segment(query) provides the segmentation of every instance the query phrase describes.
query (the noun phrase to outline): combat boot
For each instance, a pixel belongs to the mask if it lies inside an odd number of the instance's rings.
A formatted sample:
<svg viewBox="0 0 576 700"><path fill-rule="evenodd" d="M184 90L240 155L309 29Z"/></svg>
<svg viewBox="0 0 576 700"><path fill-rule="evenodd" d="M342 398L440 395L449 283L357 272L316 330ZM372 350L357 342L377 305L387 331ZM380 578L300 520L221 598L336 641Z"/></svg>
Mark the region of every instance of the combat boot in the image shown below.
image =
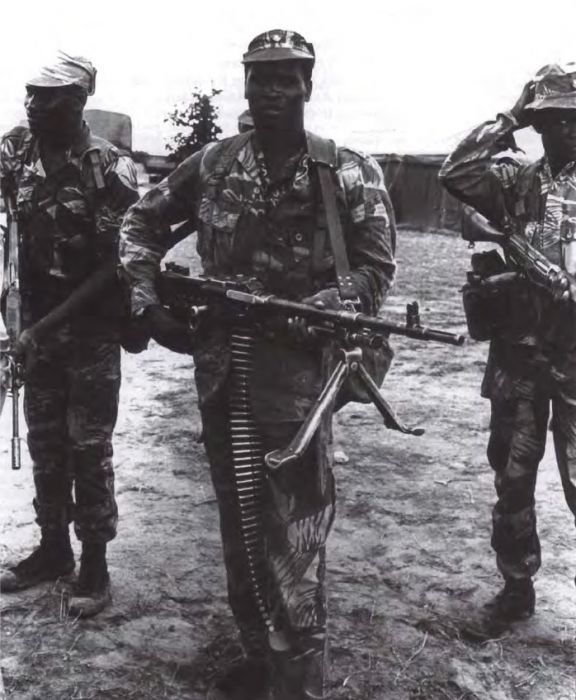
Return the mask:
<svg viewBox="0 0 576 700"><path fill-rule="evenodd" d="M258 659L247 659L242 663L232 667L213 683L208 691L206 700L268 700L270 692L270 671L266 661Z"/></svg>
<svg viewBox="0 0 576 700"><path fill-rule="evenodd" d="M60 530L43 530L40 545L28 556L15 565L9 568L0 575L0 592L7 593L23 590L48 581L52 581L69 576L73 571L75 567L74 557L70 541L68 528Z"/></svg>
<svg viewBox="0 0 576 700"><path fill-rule="evenodd" d="M91 617L97 614L110 604L111 600L110 580L106 560L106 543L83 543L82 550L79 576L72 589L68 605L68 615L78 618L84 618Z"/></svg>
<svg viewBox="0 0 576 700"><path fill-rule="evenodd" d="M532 580L528 578L526 579L507 579L503 588L487 606L487 610L491 619L495 622L512 622L527 618L534 614L535 608L535 592Z"/></svg>

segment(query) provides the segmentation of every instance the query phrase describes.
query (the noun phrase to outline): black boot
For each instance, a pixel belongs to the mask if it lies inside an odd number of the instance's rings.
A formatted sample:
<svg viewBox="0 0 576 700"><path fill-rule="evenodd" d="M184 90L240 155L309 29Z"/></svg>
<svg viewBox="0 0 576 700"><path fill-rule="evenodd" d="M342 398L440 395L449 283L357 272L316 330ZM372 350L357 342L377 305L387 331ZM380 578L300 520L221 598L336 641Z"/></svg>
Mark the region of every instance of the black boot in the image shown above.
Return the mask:
<svg viewBox="0 0 576 700"><path fill-rule="evenodd" d="M54 581L60 578L68 576L72 573L75 567L74 556L71 546L68 528L64 529L43 529L40 545L27 557L14 566L9 568L0 575L0 592L7 593L26 589L47 581Z"/></svg>
<svg viewBox="0 0 576 700"><path fill-rule="evenodd" d="M503 588L495 597L487 607L489 615L493 622L512 622L527 618L534 614L535 606L535 593L533 584L531 578L525 579L507 579Z"/></svg>
<svg viewBox="0 0 576 700"><path fill-rule="evenodd" d="M266 660L248 659L240 664L232 667L211 686L207 694L207 700L268 700L270 687L270 672Z"/></svg>
<svg viewBox="0 0 576 700"><path fill-rule="evenodd" d="M85 618L96 615L108 605L111 601L110 581L106 561L106 543L91 543L85 542L82 547L80 570L77 582L74 584L69 601L69 615L74 617Z"/></svg>

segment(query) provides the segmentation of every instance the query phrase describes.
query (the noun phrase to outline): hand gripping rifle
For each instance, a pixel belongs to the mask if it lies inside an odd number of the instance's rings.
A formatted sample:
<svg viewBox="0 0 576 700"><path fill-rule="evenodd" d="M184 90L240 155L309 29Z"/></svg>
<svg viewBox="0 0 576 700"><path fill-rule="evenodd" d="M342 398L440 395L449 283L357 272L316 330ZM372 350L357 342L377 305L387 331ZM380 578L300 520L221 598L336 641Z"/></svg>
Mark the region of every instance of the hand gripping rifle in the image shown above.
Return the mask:
<svg viewBox="0 0 576 700"><path fill-rule="evenodd" d="M464 215L462 230L462 238L470 243L471 247L477 242L495 242L501 246L506 258L514 269L524 277L534 284L555 295L560 287L576 291L576 279L567 272L552 262L542 253L535 248L522 234L512 232L508 226L503 230L496 229L484 216L466 204L463 208ZM500 280L504 285L514 273L504 272L491 277L491 282L496 285Z"/></svg>
<svg viewBox="0 0 576 700"><path fill-rule="evenodd" d="M20 469L21 463L19 425L19 394L23 381L23 368L21 360L15 352L16 345L21 333L21 296L19 282L19 239L17 213L15 195L8 187L2 187L2 196L6 205L7 219L7 226L4 232L4 266L2 292L5 308L4 314L5 324L5 332L0 334L0 413L8 393L12 397L12 422L11 459L12 469Z"/></svg>
<svg viewBox="0 0 576 700"><path fill-rule="evenodd" d="M399 324L352 310L327 310L262 293L251 279L245 277L218 279L189 276L186 268L168 263L166 272L161 273L158 285L161 300L195 329L204 314L214 314L230 325L240 320L264 332L288 332L302 340L302 329L308 339L319 342L334 341L339 351L339 361L325 385L313 409L288 447L267 454L265 460L269 469L277 469L300 458L310 443L324 416L332 408L337 395L349 375L355 374L382 415L386 427L419 436L425 431L403 425L383 397L362 362L362 348L378 348L385 342L389 334L396 334L423 341L434 341L460 346L465 341L463 336L421 325L417 302L408 305L406 323Z"/></svg>

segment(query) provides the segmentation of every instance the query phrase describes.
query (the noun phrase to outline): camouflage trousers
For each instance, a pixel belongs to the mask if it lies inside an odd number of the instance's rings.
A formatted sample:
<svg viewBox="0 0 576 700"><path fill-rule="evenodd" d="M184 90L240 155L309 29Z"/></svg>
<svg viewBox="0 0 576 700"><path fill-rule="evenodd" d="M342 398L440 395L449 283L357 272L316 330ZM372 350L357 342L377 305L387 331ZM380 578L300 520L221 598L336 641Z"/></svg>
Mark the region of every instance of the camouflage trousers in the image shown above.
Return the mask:
<svg viewBox="0 0 576 700"><path fill-rule="evenodd" d="M538 467L544 454L550 414L552 409L552 429L557 463L566 501L572 513L576 516L576 373L569 366L567 371L558 371L551 364L541 369L511 372L498 368L494 374L496 381L491 388L490 395L492 407L489 444L487 452L489 461L494 471L497 500L493 510L493 524L492 545L496 553L498 567L505 578L520 579L533 576L540 567L541 557L535 510L535 490Z"/></svg>
<svg viewBox="0 0 576 700"><path fill-rule="evenodd" d="M32 355L26 370L24 406L28 432L28 445L33 464L37 521L43 530L59 529L73 521L76 535L82 541L103 543L115 538L118 515L114 494L114 485L112 436L117 418L120 382L120 347L117 343L86 335L75 337L66 329Z"/></svg>
<svg viewBox="0 0 576 700"><path fill-rule="evenodd" d="M223 399L202 408L203 434L219 508L221 533L227 577L229 602L238 627L245 652L249 657L267 660L272 670L274 700L301 700L323 696L327 658L326 649L325 545L335 514L335 489L331 466L331 427L328 422L321 428L319 436L300 462L268 475L262 504L265 554L266 599L269 613L275 627L289 643L287 649L279 650L272 641L255 597L240 522L239 501L235 486L227 399ZM299 423L269 423L258 421L257 425L265 453L288 444L298 429Z"/></svg>

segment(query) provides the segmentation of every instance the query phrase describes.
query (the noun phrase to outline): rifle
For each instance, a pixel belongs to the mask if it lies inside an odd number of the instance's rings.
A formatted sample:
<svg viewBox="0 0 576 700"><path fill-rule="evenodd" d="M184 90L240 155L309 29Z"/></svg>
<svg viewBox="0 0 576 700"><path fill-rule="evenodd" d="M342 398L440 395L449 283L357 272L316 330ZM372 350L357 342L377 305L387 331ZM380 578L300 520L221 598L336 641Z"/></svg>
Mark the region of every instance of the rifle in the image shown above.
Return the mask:
<svg viewBox="0 0 576 700"><path fill-rule="evenodd" d="M462 230L462 238L470 243L471 247L477 242L495 242L501 246L507 259L518 272L534 284L556 296L559 288L568 289L576 291L576 279L567 272L552 262L543 254L539 251L521 234L512 232L508 225L502 231L494 227L484 216L468 205L463 205L464 214ZM490 279L491 283L497 284L501 281L504 285L511 280L511 272L503 272Z"/></svg>
<svg viewBox="0 0 576 700"><path fill-rule="evenodd" d="M19 282L19 238L16 202L14 192L7 187L2 187L2 195L6 204L7 222L4 245L4 267L2 295L5 303L5 332L0 337L0 413L5 402L6 394L10 394L12 398L12 421L11 460L12 470L20 469L21 464L19 424L19 395L23 380L23 366L20 358L16 356L14 350L21 333L22 316L21 311L21 296Z"/></svg>
<svg viewBox="0 0 576 700"><path fill-rule="evenodd" d="M249 327L267 335L279 333L287 334L298 343L306 339L316 343L334 342L338 349L339 361L325 385L312 410L288 447L266 454L265 461L270 469L275 470L298 459L303 455L327 412L331 411L338 393L349 376L354 375L364 387L383 418L385 427L414 435L423 435L424 429L407 427L398 418L380 393L379 389L362 362L362 350L380 348L391 333L423 341L433 341L459 346L465 341L463 336L421 325L417 301L407 306L406 323L400 324L352 310L327 310L263 293L256 279L241 276L219 279L189 276L188 269L168 262L165 272L160 274L157 286L161 300L177 316L196 330L202 318L209 314L229 325Z"/></svg>
<svg viewBox="0 0 576 700"><path fill-rule="evenodd" d="M19 469L21 465L20 452L19 419L19 391L24 382L25 375L22 355L15 352L17 342L25 339L33 344L39 341L52 331L74 318L85 306L96 298L109 287L117 276L118 266L116 262L105 263L76 288L68 298L27 329L21 331L21 316L20 295L17 275L14 274L17 267L9 261L15 259L10 256L8 261L9 275L4 278L8 281L6 295L6 336L0 336L0 415L7 395L12 394L12 420L13 431L12 442L12 469ZM12 223L8 229L8 236L10 241Z"/></svg>

